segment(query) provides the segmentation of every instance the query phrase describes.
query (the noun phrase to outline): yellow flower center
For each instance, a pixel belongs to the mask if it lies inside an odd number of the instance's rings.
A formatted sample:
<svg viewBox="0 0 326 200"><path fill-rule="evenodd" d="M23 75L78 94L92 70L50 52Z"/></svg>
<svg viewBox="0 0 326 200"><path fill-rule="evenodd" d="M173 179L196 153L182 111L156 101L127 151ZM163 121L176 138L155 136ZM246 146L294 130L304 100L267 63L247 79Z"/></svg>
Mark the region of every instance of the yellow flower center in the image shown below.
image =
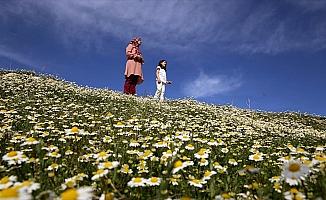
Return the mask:
<svg viewBox="0 0 326 200"><path fill-rule="evenodd" d="M3 199L17 197L18 199L18 193L17 188L10 188L0 191L0 199Z"/></svg>
<svg viewBox="0 0 326 200"><path fill-rule="evenodd" d="M193 179L192 182L196 184L200 184L201 182L201 181L197 179Z"/></svg>
<svg viewBox="0 0 326 200"><path fill-rule="evenodd" d="M292 158L289 156L285 156L284 159L286 160L290 160Z"/></svg>
<svg viewBox="0 0 326 200"><path fill-rule="evenodd" d="M61 194L61 200L77 200L78 194L76 189L69 189L67 190Z"/></svg>
<svg viewBox="0 0 326 200"><path fill-rule="evenodd" d="M9 156L7 157L12 157L17 156L17 152L16 151L12 151L7 154Z"/></svg>
<svg viewBox="0 0 326 200"><path fill-rule="evenodd" d="M166 154L167 153L168 154L172 154L172 151L171 150L167 150Z"/></svg>
<svg viewBox="0 0 326 200"><path fill-rule="evenodd" d="M105 168L109 168L113 167L113 166L112 162L105 162L104 165Z"/></svg>
<svg viewBox="0 0 326 200"><path fill-rule="evenodd" d="M281 189L281 187L280 183L278 183L276 182L273 187L275 189Z"/></svg>
<svg viewBox="0 0 326 200"><path fill-rule="evenodd" d="M106 193L105 196L104 200L114 200L114 194L112 193Z"/></svg>
<svg viewBox="0 0 326 200"><path fill-rule="evenodd" d="M51 155L53 156L57 156L58 154L58 152L52 152Z"/></svg>
<svg viewBox="0 0 326 200"><path fill-rule="evenodd" d="M325 162L326 161L326 157L320 156L321 155L317 155L316 154L315 159L321 162Z"/></svg>
<svg viewBox="0 0 326 200"><path fill-rule="evenodd" d="M252 185L252 186L254 189L258 189L259 185L258 183L254 182Z"/></svg>
<svg viewBox="0 0 326 200"><path fill-rule="evenodd" d="M298 193L298 190L296 188L292 188L291 187L290 192L294 194Z"/></svg>
<svg viewBox="0 0 326 200"><path fill-rule="evenodd" d="M183 197L179 200L191 200L191 198L187 196Z"/></svg>
<svg viewBox="0 0 326 200"><path fill-rule="evenodd" d="M100 170L97 170L96 174L99 175L103 174L104 170L102 169L98 169Z"/></svg>
<svg viewBox="0 0 326 200"><path fill-rule="evenodd" d="M298 172L300 169L300 164L296 163L292 163L290 164L288 169L290 170L288 171L294 172Z"/></svg>
<svg viewBox="0 0 326 200"><path fill-rule="evenodd" d="M134 177L134 182L137 183L141 183L142 182L142 178L138 177L136 177L135 179Z"/></svg>
<svg viewBox="0 0 326 200"><path fill-rule="evenodd" d="M179 160L174 163L174 168L178 168L182 166L183 165L182 161Z"/></svg>
<svg viewBox="0 0 326 200"><path fill-rule="evenodd" d="M227 193L223 193L221 196L225 199L230 199L232 197Z"/></svg>
<svg viewBox="0 0 326 200"><path fill-rule="evenodd" d="M52 168L57 168L59 165L55 163L54 163L52 164L51 165Z"/></svg>
<svg viewBox="0 0 326 200"><path fill-rule="evenodd" d="M28 142L35 142L37 140L35 138L31 137L30 137L25 140Z"/></svg>
<svg viewBox="0 0 326 200"><path fill-rule="evenodd" d="M152 152L150 150L146 150L144 153L144 156L149 156Z"/></svg>
<svg viewBox="0 0 326 200"><path fill-rule="evenodd" d="M29 186L33 183L30 181L23 181L21 185L19 186L24 187Z"/></svg>
<svg viewBox="0 0 326 200"><path fill-rule="evenodd" d="M0 184L5 184L9 182L9 178L10 177L6 176L4 177L0 180Z"/></svg>
<svg viewBox="0 0 326 200"><path fill-rule="evenodd" d="M152 177L151 179L150 177L150 182L155 183L157 183L159 179L156 177Z"/></svg>
<svg viewBox="0 0 326 200"><path fill-rule="evenodd" d="M79 131L79 130L75 125L72 129L71 127L71 132L74 133L80 132Z"/></svg>
<svg viewBox="0 0 326 200"><path fill-rule="evenodd" d="M129 169L129 165L125 164L122 166L123 169L128 170Z"/></svg>
<svg viewBox="0 0 326 200"><path fill-rule="evenodd" d="M199 150L198 155L202 155L201 156L205 154L205 149L200 149L200 152Z"/></svg>
<svg viewBox="0 0 326 200"><path fill-rule="evenodd" d="M101 152L97 155L100 157L104 157L108 154L107 153L102 151L103 152Z"/></svg>
<svg viewBox="0 0 326 200"><path fill-rule="evenodd" d="M71 180L67 182L66 185L68 188L72 188L74 185L74 181Z"/></svg>
<svg viewBox="0 0 326 200"><path fill-rule="evenodd" d="M123 123L122 122L118 122L117 125L123 125Z"/></svg>
<svg viewBox="0 0 326 200"><path fill-rule="evenodd" d="M206 177L211 176L212 173L210 171L206 171L204 175Z"/></svg>
<svg viewBox="0 0 326 200"><path fill-rule="evenodd" d="M260 159L260 155L259 154L255 154L253 157L254 160L259 160Z"/></svg>

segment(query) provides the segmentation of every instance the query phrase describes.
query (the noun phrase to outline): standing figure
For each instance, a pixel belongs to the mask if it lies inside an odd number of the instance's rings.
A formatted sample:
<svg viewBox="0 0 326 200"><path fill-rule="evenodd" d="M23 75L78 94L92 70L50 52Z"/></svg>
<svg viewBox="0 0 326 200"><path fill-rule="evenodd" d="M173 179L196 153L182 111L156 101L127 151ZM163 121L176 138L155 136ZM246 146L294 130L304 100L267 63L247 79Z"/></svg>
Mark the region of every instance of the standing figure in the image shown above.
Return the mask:
<svg viewBox="0 0 326 200"><path fill-rule="evenodd" d="M164 100L165 88L166 84L170 84L172 83L171 81L167 81L166 70L167 72L167 61L165 60L160 60L158 65L156 69L156 84L157 88L156 92L154 96L154 98L159 99L162 101Z"/></svg>
<svg viewBox="0 0 326 200"><path fill-rule="evenodd" d="M126 58L127 60L125 70L125 76L124 93L133 95L136 94L136 86L137 84L141 84L144 80L142 70L142 64L144 64L144 60L141 53L140 48L141 42L142 44L141 38L137 37L136 37L131 40L126 48Z"/></svg>

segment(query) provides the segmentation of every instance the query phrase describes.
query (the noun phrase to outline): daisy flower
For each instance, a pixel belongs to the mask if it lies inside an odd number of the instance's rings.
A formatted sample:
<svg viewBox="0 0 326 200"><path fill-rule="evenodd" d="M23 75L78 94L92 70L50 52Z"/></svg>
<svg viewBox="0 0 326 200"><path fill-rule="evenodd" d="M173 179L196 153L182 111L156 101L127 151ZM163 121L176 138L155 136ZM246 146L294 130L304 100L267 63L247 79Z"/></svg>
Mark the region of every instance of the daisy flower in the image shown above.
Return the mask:
<svg viewBox="0 0 326 200"><path fill-rule="evenodd" d="M6 154L2 157L3 160L8 162L9 166L10 165L20 164L29 160L28 159L23 153L24 152L16 151L12 151Z"/></svg>
<svg viewBox="0 0 326 200"><path fill-rule="evenodd" d="M96 180L106 175L106 173L107 175L109 171L106 169L101 169L97 170L94 174L94 176L90 179L95 180Z"/></svg>
<svg viewBox="0 0 326 200"><path fill-rule="evenodd" d="M130 169L128 164L123 164L121 170L120 168L120 172L127 174L131 174L133 172L132 169Z"/></svg>
<svg viewBox="0 0 326 200"><path fill-rule="evenodd" d="M93 191L91 187L82 187L78 189L72 188L67 190L60 194L60 200L87 200L92 199L93 193L92 195L92 191Z"/></svg>
<svg viewBox="0 0 326 200"><path fill-rule="evenodd" d="M62 189L64 190L68 188L72 188L76 186L77 183L75 178L73 177L71 178L65 179L65 183L61 185Z"/></svg>
<svg viewBox="0 0 326 200"><path fill-rule="evenodd" d="M104 193L100 196L99 200L116 200L115 196L114 198L114 193Z"/></svg>
<svg viewBox="0 0 326 200"><path fill-rule="evenodd" d="M292 186L293 185L297 185L300 183L300 179L304 180L305 176L308 175L309 171L309 167L304 164L298 160L290 160L289 162L285 162L285 163L283 166L283 170L282 175L287 183L288 183Z"/></svg>
<svg viewBox="0 0 326 200"><path fill-rule="evenodd" d="M56 163L52 163L47 169L49 171L54 170L56 170L61 166Z"/></svg>
<svg viewBox="0 0 326 200"><path fill-rule="evenodd" d="M146 184L150 186L156 186L160 185L161 181L161 178L156 177L152 177L146 180Z"/></svg>
<svg viewBox="0 0 326 200"><path fill-rule="evenodd" d="M60 158L61 156L61 154L60 154L56 151L52 152L49 152L47 155L47 156L55 158Z"/></svg>
<svg viewBox="0 0 326 200"><path fill-rule="evenodd" d="M275 182L273 186L273 188L276 192L281 193L282 191L282 186L279 182Z"/></svg>
<svg viewBox="0 0 326 200"><path fill-rule="evenodd" d="M103 142L106 143L111 143L112 141L111 137L110 136L106 136L103 138Z"/></svg>
<svg viewBox="0 0 326 200"><path fill-rule="evenodd" d="M153 145L155 148L159 148L168 147L168 143L164 141L160 141L158 142Z"/></svg>
<svg viewBox="0 0 326 200"><path fill-rule="evenodd" d="M189 161L183 162L180 160L179 160L175 162L173 166L172 174L174 174L178 172L180 170L188 166L190 166L194 164L194 163L193 161Z"/></svg>
<svg viewBox="0 0 326 200"><path fill-rule="evenodd" d="M185 149L190 150L194 150L195 148L192 144L188 144L185 148Z"/></svg>
<svg viewBox="0 0 326 200"><path fill-rule="evenodd" d="M204 178L203 176L202 180L209 180L211 177L212 176L216 174L218 174L214 171L210 171L206 170L204 174Z"/></svg>
<svg viewBox="0 0 326 200"><path fill-rule="evenodd" d="M228 163L235 166L239 164L238 163L235 159L230 159L229 158Z"/></svg>
<svg viewBox="0 0 326 200"><path fill-rule="evenodd" d="M27 188L26 187L22 188L18 187L11 187L0 191L0 199L9 200L32 200L32 195L27 192Z"/></svg>
<svg viewBox="0 0 326 200"><path fill-rule="evenodd" d="M129 144L130 147L136 147L140 146L140 143L134 140L131 140Z"/></svg>
<svg viewBox="0 0 326 200"><path fill-rule="evenodd" d="M230 152L229 151L229 149L225 147L226 148L222 148L221 151L221 152L226 153Z"/></svg>
<svg viewBox="0 0 326 200"><path fill-rule="evenodd" d="M192 179L188 181L189 185L196 186L194 187L202 188L203 186L203 184L208 183L204 180L198 179Z"/></svg>
<svg viewBox="0 0 326 200"><path fill-rule="evenodd" d="M275 182L279 182L281 179L281 177L279 176L273 176L273 177L269 179L272 183Z"/></svg>
<svg viewBox="0 0 326 200"><path fill-rule="evenodd" d="M13 185L14 183L15 181L16 183L17 177L15 176L9 176L11 177L6 176L0 179L0 190L6 189Z"/></svg>
<svg viewBox="0 0 326 200"><path fill-rule="evenodd" d="M178 183L180 179L181 175L179 174L175 175L172 175L172 178L169 179L171 184L173 185L177 185L180 183Z"/></svg>
<svg viewBox="0 0 326 200"><path fill-rule="evenodd" d="M121 122L117 122L117 123L113 125L114 127L119 128L124 128L125 126L125 124Z"/></svg>
<svg viewBox="0 0 326 200"><path fill-rule="evenodd" d="M83 134L84 132L84 130L78 128L78 127L75 126L70 129L65 129L65 131L66 135L70 135Z"/></svg>
<svg viewBox="0 0 326 200"><path fill-rule="evenodd" d="M307 197L306 196L295 188L291 188L290 191L284 192L284 198L287 200L303 200Z"/></svg>
<svg viewBox="0 0 326 200"><path fill-rule="evenodd" d="M258 152L257 152L254 154L249 156L249 160L252 160L258 162L258 161L262 161L263 159L263 154L262 154Z"/></svg>
<svg viewBox="0 0 326 200"><path fill-rule="evenodd" d="M133 178L126 184L130 187L141 187L145 186L146 182L146 179L139 177L135 177Z"/></svg>
<svg viewBox="0 0 326 200"><path fill-rule="evenodd" d="M172 157L175 153L176 152L172 152L170 149L165 152L163 152L162 157L166 157L167 158Z"/></svg>
<svg viewBox="0 0 326 200"><path fill-rule="evenodd" d="M31 193L36 190L40 188L40 184L39 183L35 183L31 181L27 180L26 181L20 182L16 182L14 185L14 187L22 188L26 188L27 192L30 193Z"/></svg>
<svg viewBox="0 0 326 200"><path fill-rule="evenodd" d="M102 151L102 152L95 154L94 157L95 159L96 157L97 161L101 161L102 160L103 161L107 159L110 155L106 152Z"/></svg>
<svg viewBox="0 0 326 200"><path fill-rule="evenodd" d="M231 193L223 193L220 195L215 196L215 200L236 200L232 197L235 196Z"/></svg>
<svg viewBox="0 0 326 200"><path fill-rule="evenodd" d="M324 151L325 148L322 146L320 145L316 147L316 151Z"/></svg>
<svg viewBox="0 0 326 200"><path fill-rule="evenodd" d="M210 140L207 144L211 146L217 146L218 144L218 142L212 139L210 139Z"/></svg>
<svg viewBox="0 0 326 200"><path fill-rule="evenodd" d="M72 155L74 152L70 150L67 150L65 153L65 155Z"/></svg>
<svg viewBox="0 0 326 200"><path fill-rule="evenodd" d="M28 137L30 138L27 138L23 144L20 146L31 145L37 144L40 142L38 141L34 138L32 137Z"/></svg>
<svg viewBox="0 0 326 200"><path fill-rule="evenodd" d="M205 158L205 159L209 157L209 156L206 149L203 148L201 149L196 153L195 152L194 156L199 159Z"/></svg>
<svg viewBox="0 0 326 200"><path fill-rule="evenodd" d="M139 159L144 159L145 160L152 156L153 154L154 153L150 150L145 150L144 152L140 152L138 153Z"/></svg>
<svg viewBox="0 0 326 200"><path fill-rule="evenodd" d="M203 157L201 160L200 158L199 165L202 166L207 166L209 164L208 160L204 159Z"/></svg>
<svg viewBox="0 0 326 200"><path fill-rule="evenodd" d="M183 135L179 135L174 138L176 138L181 140L182 141L188 141L192 138L187 134L181 134Z"/></svg>
<svg viewBox="0 0 326 200"><path fill-rule="evenodd" d="M119 164L119 162L117 161L111 161L113 162L108 161L107 162L101 163L98 165L98 168L101 169L111 169L116 168Z"/></svg>

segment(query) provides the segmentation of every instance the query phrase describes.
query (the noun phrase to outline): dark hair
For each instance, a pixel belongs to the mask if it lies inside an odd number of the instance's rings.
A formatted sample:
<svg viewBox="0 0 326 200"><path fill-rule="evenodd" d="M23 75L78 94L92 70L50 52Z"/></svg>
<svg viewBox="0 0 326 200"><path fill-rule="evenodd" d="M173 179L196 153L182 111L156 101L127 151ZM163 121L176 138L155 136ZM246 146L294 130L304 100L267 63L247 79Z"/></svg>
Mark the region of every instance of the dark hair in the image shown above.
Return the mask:
<svg viewBox="0 0 326 200"><path fill-rule="evenodd" d="M158 64L158 66L159 66L166 71L168 70L166 68L167 64L164 66L161 64L165 61L166 63L167 61L163 59L164 60L160 60Z"/></svg>

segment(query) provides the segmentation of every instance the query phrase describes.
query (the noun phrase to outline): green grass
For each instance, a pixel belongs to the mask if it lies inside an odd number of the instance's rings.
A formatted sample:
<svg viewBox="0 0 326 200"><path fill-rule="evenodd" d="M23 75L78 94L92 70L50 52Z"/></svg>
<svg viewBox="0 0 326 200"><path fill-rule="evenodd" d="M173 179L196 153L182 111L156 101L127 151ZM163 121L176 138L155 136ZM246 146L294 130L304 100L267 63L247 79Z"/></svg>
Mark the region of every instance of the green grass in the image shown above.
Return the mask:
<svg viewBox="0 0 326 200"><path fill-rule="evenodd" d="M61 195L70 188L92 187L94 200L102 195L112 193L116 199L179 199L186 196L195 199L227 199L228 197L236 199L284 199L285 193L291 191L298 195L302 193L307 199L326 198L325 154L326 120L324 116L316 116L300 113L275 113L261 112L229 106L204 104L190 99L171 100L160 103L149 97L135 97L104 89L82 87L48 75L42 75L31 72L1 70L0 75L0 158L0 198L10 188L16 188L24 181L28 180L39 186L27 193L38 199L50 199ZM309 173L302 175L302 180L295 186L290 186L283 174L284 160L288 156L296 162L301 163L299 173L303 166L309 167ZM158 177L162 181L156 186L149 186L132 187L127 184L135 177L149 178ZM108 161L120 162L118 166L108 170L108 173L97 179L93 177L98 170L100 164ZM25 156L19 164L10 164L5 157L10 152L22 152ZM173 169L177 160L184 162L192 161L193 165L188 166L173 174ZM10 187L1 184L6 182L4 177L17 177ZM256 154L263 157L261 161L250 160L248 156ZM206 171L216 173L205 181L201 181ZM196 158L198 151L209 155L203 160ZM128 165L132 173L123 173L122 168ZM189 182L197 179L203 184L195 186ZM48 168L54 163L59 164L57 169ZM281 177L272 183L271 177ZM100 151L103 159L96 158ZM231 158L238 162L232 164ZM279 190L274 189L275 185L279 186ZM37 141L30 145L28 141ZM187 148L192 143L193 149Z"/></svg>

